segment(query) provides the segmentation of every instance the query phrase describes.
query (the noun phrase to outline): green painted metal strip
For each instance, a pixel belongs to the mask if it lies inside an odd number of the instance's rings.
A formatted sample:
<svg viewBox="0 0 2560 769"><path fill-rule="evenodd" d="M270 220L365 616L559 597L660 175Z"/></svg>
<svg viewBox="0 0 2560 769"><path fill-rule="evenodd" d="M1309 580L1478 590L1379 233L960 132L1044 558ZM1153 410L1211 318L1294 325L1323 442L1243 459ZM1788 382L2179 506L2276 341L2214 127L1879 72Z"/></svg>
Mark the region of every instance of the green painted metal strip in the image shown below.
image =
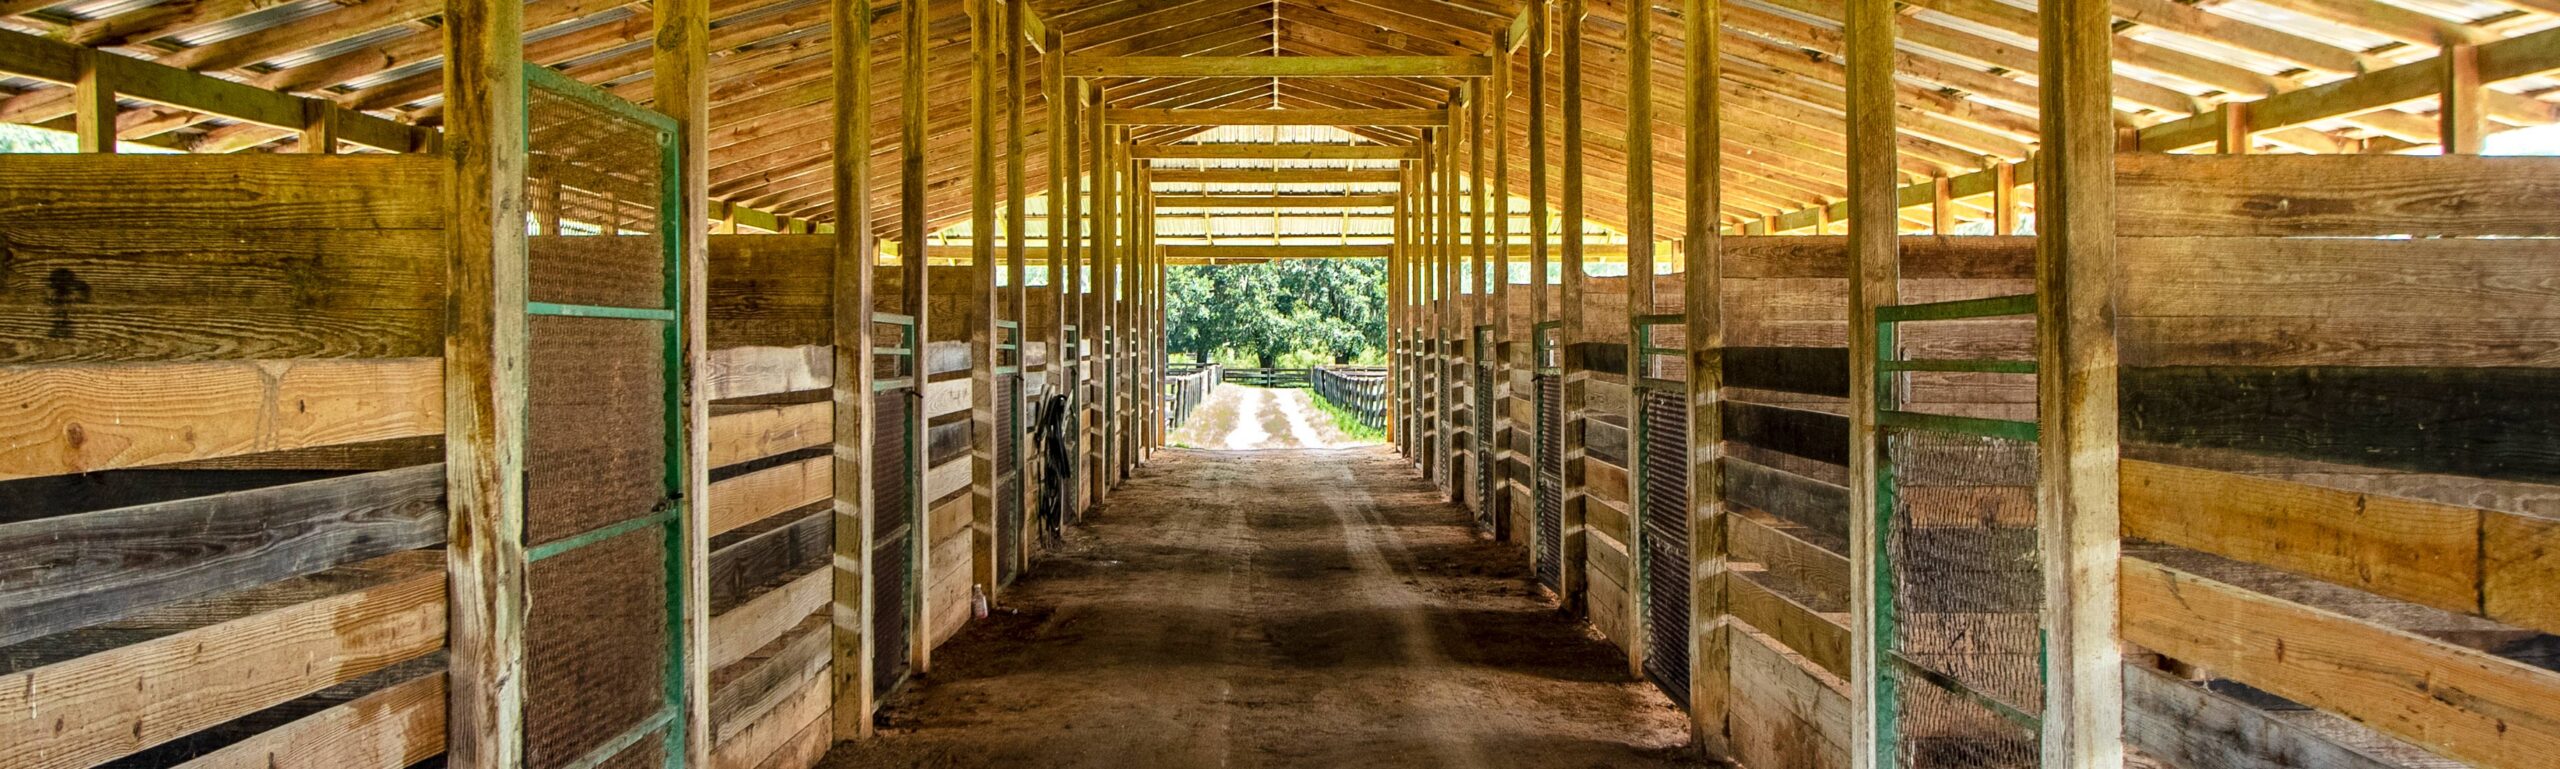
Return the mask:
<svg viewBox="0 0 2560 769"><path fill-rule="evenodd" d="M1971 435L2025 442L2036 442L2038 434L2038 426L2035 422L1955 416L1899 411L1879 411L1876 423L1882 427Z"/></svg>
<svg viewBox="0 0 2560 769"><path fill-rule="evenodd" d="M2037 369L2035 361L1955 359L1926 359L1922 360L1893 360L1879 361L1880 370L1891 372L1955 372L2017 374L2035 374Z"/></svg>
<svg viewBox="0 0 2560 769"><path fill-rule="evenodd" d="M1893 515L1897 507L1896 466L1885 443L1878 439L1872 458L1875 467L1874 506L1868 513L1873 527L1871 613L1874 652L1886 658L1893 658L1898 625L1893 559L1890 547ZM1876 767L1898 767L1900 698L1898 693L1900 682L1890 666L1880 665L1876 668L1871 708L1876 726ZM1882 366L1892 361L1898 347L1896 326L1879 316L1875 326L1877 341L1873 402L1867 406L1876 410L1877 424L1884 425L1883 415L1897 413L1900 404L1893 374Z"/></svg>
<svg viewBox="0 0 2560 769"><path fill-rule="evenodd" d="M665 135L672 135L678 128L675 119L659 112L640 107L628 101L544 66L527 62L525 71L529 85L553 92L615 115L643 123Z"/></svg>
<svg viewBox="0 0 2560 769"><path fill-rule="evenodd" d="M526 558L528 562L540 561L574 550L652 526L663 525L673 520L679 508L671 505L649 515L612 524L531 548L526 549Z"/></svg>
<svg viewBox="0 0 2560 769"><path fill-rule="evenodd" d="M651 732L670 725L676 714L674 706L667 706L600 746L563 767L563 769L593 769L613 759Z"/></svg>
<svg viewBox="0 0 2560 769"><path fill-rule="evenodd" d="M672 322L677 318L674 310L541 302L527 302L526 312L535 315L595 318L607 318Z"/></svg>
<svg viewBox="0 0 2560 769"><path fill-rule="evenodd" d="M1921 680L1962 697L2019 727L2031 737L2041 735L2041 718L2025 712L2006 703L1975 690L1944 674L1919 665L1896 653L1885 656L1900 673Z"/></svg>
<svg viewBox="0 0 2560 769"><path fill-rule="evenodd" d="M1879 307L1876 311L1876 321L1885 323L1919 321L1951 320L2033 314L2036 310L2036 296L2031 293L1987 298Z"/></svg>

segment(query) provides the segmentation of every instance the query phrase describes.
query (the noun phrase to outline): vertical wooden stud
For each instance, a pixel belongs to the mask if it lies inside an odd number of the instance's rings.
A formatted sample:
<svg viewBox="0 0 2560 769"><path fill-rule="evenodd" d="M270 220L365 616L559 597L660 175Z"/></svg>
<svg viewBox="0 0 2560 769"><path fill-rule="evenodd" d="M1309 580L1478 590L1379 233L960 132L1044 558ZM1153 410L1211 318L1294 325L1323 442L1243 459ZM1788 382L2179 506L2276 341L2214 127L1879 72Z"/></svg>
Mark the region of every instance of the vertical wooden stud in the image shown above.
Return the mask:
<svg viewBox="0 0 2560 769"><path fill-rule="evenodd" d="M1494 522L1497 541L1510 542L1518 536L1511 525L1510 510L1513 496L1507 484L1514 456L1511 434L1512 363L1509 351L1516 342L1510 311L1511 215L1508 197L1510 192L1509 117L1511 98L1511 66L1517 51L1506 44L1498 47L1486 108L1492 115L1491 141L1494 148L1494 167L1491 194L1494 252L1489 278L1493 349L1483 351L1493 365L1493 459L1492 498L1485 501Z"/></svg>
<svg viewBox="0 0 2560 769"><path fill-rule="evenodd" d="M1931 207L1931 235L1942 236L1951 235L1956 226L1956 222L1950 178L1943 172L1932 172L1931 185L1932 202Z"/></svg>
<svg viewBox="0 0 2560 769"><path fill-rule="evenodd" d="M929 267L927 255L929 104L928 84L930 28L930 0L912 0L902 5L900 228L901 232L902 304L913 321L915 384L909 394L912 417L906 434L910 447L928 446L921 404L927 368L927 350L931 341ZM930 632L910 632L909 651L913 672L925 673L930 664ZM909 563L913 574L931 574L929 536L910 536ZM910 628L933 628L930 603L912 598L920 592L911 587ZM905 510L896 511L920 532L930 500L912 493Z"/></svg>
<svg viewBox="0 0 2560 769"><path fill-rule="evenodd" d="M453 1L445 7L445 154L451 165L447 333L445 349L445 383L448 532L448 763L458 769L511 769L522 765L526 598L524 541L527 316L525 182L528 157L520 4ZM94 112L93 99L83 98L83 135L93 135L101 122L112 138L112 108L102 122Z"/></svg>
<svg viewBox="0 0 2560 769"><path fill-rule="evenodd" d="M2444 47L2439 57L2442 71L2440 92L2439 129L2444 154L2478 155L2483 151L2486 125L2484 90L2478 64L2476 47L2470 44L2455 44Z"/></svg>
<svg viewBox="0 0 2560 769"><path fill-rule="evenodd" d="M1694 745L1709 755L1732 756L1728 722L1731 695L1724 587L1727 556L1725 508L1722 504L1722 403L1721 234L1717 226L1721 211L1720 36L1721 0L1684 0L1686 128L1686 238L1683 247L1685 336L1688 343L1689 499L1695 565L1691 577L1691 720Z"/></svg>
<svg viewBox="0 0 2560 769"><path fill-rule="evenodd" d="M1546 321L1552 311L1548 294L1550 265L1549 250L1548 152L1547 75L1550 42L1549 19L1552 12L1551 0L1532 0L1536 5L1532 18L1528 60L1528 154L1527 158L1531 277L1531 293L1530 366L1533 374L1544 362L1537 359L1537 325ZM1533 574L1542 548L1533 512L1527 549ZM1529 476L1533 505L1540 471L1533 465ZM1530 426L1532 431L1543 429L1543 424ZM1539 397L1534 388L1528 397Z"/></svg>
<svg viewBox="0 0 2560 769"><path fill-rule="evenodd" d="M2043 715L2042 766L2072 769L2116 769L2124 764L2121 652L2118 646L2118 353L2116 345L2114 156L2116 143L2111 108L2113 30L2110 6L2105 0L2050 0L2041 7L2041 164L2036 171L2039 440L2038 518L2045 600L2043 620L2048 666Z"/></svg>
<svg viewBox="0 0 2560 769"><path fill-rule="evenodd" d="M1655 201L1652 134L1653 37L1651 0L1636 0L1627 6L1627 84L1626 179L1627 265L1625 309L1632 343L1635 318L1654 312L1657 295L1654 281ZM1626 620L1627 667L1631 676L1642 678L1648 635L1638 628L1646 621L1641 601L1642 525L1640 467L1627 460L1629 521L1624 540L1626 573L1618 577L1625 588L1618 614ZM1644 356L1630 348L1622 372L1629 393L1622 403L1622 417L1631 429L1643 420L1643 402L1634 389L1642 374Z"/></svg>
<svg viewBox="0 0 2560 769"><path fill-rule="evenodd" d="M1565 612L1583 612L1586 586L1585 478L1585 443L1583 438L1588 367L1582 346L1587 335L1584 299L1588 281L1585 262L1584 119L1582 60L1588 0L1564 0L1561 43L1561 204L1563 220L1561 330L1564 428L1562 539L1559 590Z"/></svg>
<svg viewBox="0 0 2560 769"><path fill-rule="evenodd" d="M300 103L303 110L303 124L298 140L302 152L312 154L337 154L342 113L335 103L325 99L305 99Z"/></svg>
<svg viewBox="0 0 2560 769"><path fill-rule="evenodd" d="M74 126L78 152L112 154L118 150L117 130L118 108L114 83L111 75L112 55L87 49L76 52L77 77L74 86Z"/></svg>
<svg viewBox="0 0 2560 769"><path fill-rule="evenodd" d="M832 732L836 740L864 739L872 734L873 682L870 586L872 582L871 541L876 372L870 354L876 287L870 176L871 0L849 0L830 4L831 58L834 81L831 181L836 203L835 247L831 283L831 340L835 375L830 385L833 413L831 449L833 542L831 619L833 695Z"/></svg>
<svg viewBox="0 0 2560 769"><path fill-rule="evenodd" d="M2223 154L2249 154L2253 144L2248 102L2233 101L2224 103L2219 110L2219 120L2222 130L2216 141L2216 152Z"/></svg>
<svg viewBox="0 0 2560 769"><path fill-rule="evenodd" d="M709 0L660 0L654 4L653 93L655 108L676 120L678 161L674 219L684 282L681 292L682 420L686 499L709 500L709 482L708 246L709 157L707 135L709 120ZM680 716L687 764L708 763L711 749L710 674L706 652L710 647L708 505L690 504L680 524L683 606L691 607L683 628L685 705ZM334 103L316 99L306 105L319 105L318 131L306 130L303 140L309 151L334 152L338 111Z"/></svg>
<svg viewBox="0 0 2560 769"><path fill-rule="evenodd" d="M2018 223L2016 166L2006 162L1996 162L1993 167L1995 176L1993 198L1994 234L2000 236L2015 235Z"/></svg>
<svg viewBox="0 0 2560 769"><path fill-rule="evenodd" d="M1897 18L1890 0L1849 0L1846 12L1848 239L1850 248L1849 295L1850 525L1852 766L1861 769L1889 769L1895 765L1894 691L1880 687L1878 639L1877 604L1891 599L1885 591L1888 577L1873 557L1885 532L1880 526L1887 511L1878 509L1878 464L1884 449L1874 415L1882 383L1875 365L1879 340L1875 323L1876 308L1898 303L1898 158L1892 64Z"/></svg>

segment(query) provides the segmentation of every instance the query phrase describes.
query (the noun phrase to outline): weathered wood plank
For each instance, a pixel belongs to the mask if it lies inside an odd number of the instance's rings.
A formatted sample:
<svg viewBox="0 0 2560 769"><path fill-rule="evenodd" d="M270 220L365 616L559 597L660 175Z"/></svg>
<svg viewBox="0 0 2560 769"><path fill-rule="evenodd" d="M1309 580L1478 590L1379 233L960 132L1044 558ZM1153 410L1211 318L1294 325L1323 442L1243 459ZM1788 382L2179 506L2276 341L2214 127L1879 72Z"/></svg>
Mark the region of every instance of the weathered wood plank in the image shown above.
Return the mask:
<svg viewBox="0 0 2560 769"><path fill-rule="evenodd" d="M1737 619L1771 638L1836 676L1846 677L1850 668L1850 637L1845 614L1818 613L1792 597L1773 590L1757 581L1755 570L1737 568L1727 572L1726 597L1730 613Z"/></svg>
<svg viewBox="0 0 2560 769"><path fill-rule="evenodd" d="M803 688L811 676L821 676L828 664L829 636L826 616L815 613L715 675L714 694L709 708L715 744L729 739L753 725L762 716Z"/></svg>
<svg viewBox="0 0 2560 769"><path fill-rule="evenodd" d="M1834 414L1725 400L1721 405L1729 439L1813 460L1846 466L1849 459L1848 419Z"/></svg>
<svg viewBox="0 0 2560 769"><path fill-rule="evenodd" d="M1805 769L1844 769L1849 766L1851 706L1843 683L1795 656L1774 647L1775 641L1744 626L1727 625L1727 646L1730 651L1732 698L1730 726L1732 743L1738 758L1749 766L1798 767Z"/></svg>
<svg viewBox="0 0 2560 769"><path fill-rule="evenodd" d="M444 644L446 627L445 576L440 569L416 568L397 581L229 621L11 675L0 689L0 742L14 747L0 755L0 765L14 769L85 767L140 750L435 650Z"/></svg>
<svg viewBox="0 0 2560 769"><path fill-rule="evenodd" d="M820 456L755 471L713 483L705 536L714 537L771 516L829 499L832 494L832 469L829 457Z"/></svg>
<svg viewBox="0 0 2560 769"><path fill-rule="evenodd" d="M21 367L0 367L0 401L20 405L0 421L0 479L82 472L336 444L435 434L443 431L442 364L432 357L377 360L316 360Z"/></svg>
<svg viewBox="0 0 2560 769"><path fill-rule="evenodd" d="M2560 482L2560 400L2548 396L2560 388L2560 369L2341 367L2297 368L2221 367L2147 367L2122 370L2122 421L2125 440L2201 448L2222 448L2368 466L2543 483Z"/></svg>
<svg viewBox="0 0 2560 769"><path fill-rule="evenodd" d="M294 721L179 765L180 769L334 769L342 767L377 767L410 766L444 752L446 737L446 674L438 671L402 682Z"/></svg>
<svg viewBox="0 0 2560 769"><path fill-rule="evenodd" d="M754 596L757 591L793 575L809 571L826 561L832 551L832 522L825 504L813 504L713 539L706 571L708 593L705 597L706 609L713 614L723 613Z"/></svg>
<svg viewBox="0 0 2560 769"><path fill-rule="evenodd" d="M2121 572L2123 638L2312 707L2334 712L2449 756L2490 768L2541 766L2560 749L2560 674L2253 593L2141 559L2127 558Z"/></svg>
<svg viewBox="0 0 2560 769"><path fill-rule="evenodd" d="M2333 743L2311 731L2279 720L2244 702L2181 681L2159 671L2136 664L2124 665L2127 742L2144 753L2182 769L2291 769L2302 767L2345 769L2389 769L2393 766Z"/></svg>
<svg viewBox="0 0 2560 769"><path fill-rule="evenodd" d="M443 542L445 534L443 466L427 466L0 524L0 646L117 619L127 613L174 600L232 590L316 572L365 559Z"/></svg>
<svg viewBox="0 0 2560 769"><path fill-rule="evenodd" d="M444 227L445 164L435 155L397 154L334 155L241 153L168 155L62 155L18 154L0 158L0 221L113 231L148 221L156 228L192 230L287 229L370 231L383 230L437 230Z"/></svg>
<svg viewBox="0 0 2560 769"><path fill-rule="evenodd" d="M735 663L761 647L827 604L830 588L828 575L822 570L798 578L780 588L763 594L713 618L710 639L711 648L706 651L706 663L714 669Z"/></svg>
<svg viewBox="0 0 2560 769"><path fill-rule="evenodd" d="M1724 464L1723 479L1730 502L1766 512L1807 529L1819 537L1812 542L1826 549L1834 549L1845 554L1849 530L1849 496L1846 488L1759 465L1737 458L1729 458Z"/></svg>
<svg viewBox="0 0 2560 769"><path fill-rule="evenodd" d="M2329 236L2366 237L2392 235L2468 237L2491 236L2560 237L2560 223L2546 214L2560 206L2560 159L2511 157L2370 155L2230 155L2127 153L2115 156L2115 186L2121 201L2113 231L2120 237L2181 236Z"/></svg>
<svg viewBox="0 0 2560 769"><path fill-rule="evenodd" d="M2481 510L2137 460L2121 462L2123 532L2126 536L2170 544L2252 562L2446 610L2476 614L2481 608Z"/></svg>
<svg viewBox="0 0 2560 769"><path fill-rule="evenodd" d="M825 401L717 411L710 421L709 450L704 462L713 470L737 464L827 444L832 433L833 404Z"/></svg>
<svg viewBox="0 0 2560 769"><path fill-rule="evenodd" d="M1492 69L1490 58L1482 56L1112 56L1070 55L1064 65L1069 76L1090 78L1105 77L1188 78L1237 77L1262 78L1287 77L1489 77Z"/></svg>
<svg viewBox="0 0 2560 769"><path fill-rule="evenodd" d="M833 366L831 348L824 346L796 347L739 347L713 350L708 353L707 399L718 400L759 397L784 393L826 389L831 381Z"/></svg>

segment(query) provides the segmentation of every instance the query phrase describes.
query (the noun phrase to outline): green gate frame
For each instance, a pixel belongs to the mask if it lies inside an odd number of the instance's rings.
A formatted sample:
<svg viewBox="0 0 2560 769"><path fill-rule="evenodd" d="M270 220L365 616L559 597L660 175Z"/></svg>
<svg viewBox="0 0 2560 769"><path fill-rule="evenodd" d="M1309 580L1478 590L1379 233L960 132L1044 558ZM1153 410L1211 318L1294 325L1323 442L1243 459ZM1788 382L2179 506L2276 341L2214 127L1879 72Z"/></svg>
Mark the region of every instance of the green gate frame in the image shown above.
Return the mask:
<svg viewBox="0 0 2560 769"><path fill-rule="evenodd" d="M1893 378L1903 372L1955 372L2012 374L2035 374L2036 361L1985 359L1903 359L1898 356L1897 325L1906 322L1962 320L2037 314L2035 294L2024 294L1876 308L1875 397L1871 413L1876 430L1894 429L1968 435L2030 443L2038 441L2039 429L2037 422L1904 412ZM1873 547L1875 600L1872 612L1877 670L1872 706L1877 728L1877 766L1897 767L1900 742L1899 695L1901 677L1909 676L1949 691L2040 737L2043 728L2040 714L2029 714L1902 657L1894 643L1899 620L1896 608L1890 539L1897 501L1896 468L1882 440L1877 442ZM2049 643L2040 628L2038 640L2038 680L2050 682Z"/></svg>
<svg viewBox="0 0 2560 769"><path fill-rule="evenodd" d="M1559 344L1563 324L1561 320L1536 323L1532 328L1532 375L1563 375ZM1535 507L1541 487L1544 463L1546 419L1538 418L1533 430L1531 460L1532 523L1528 542L1533 559L1542 545L1540 528L1537 524ZM1533 392L1532 399L1539 396Z"/></svg>
<svg viewBox="0 0 2560 769"><path fill-rule="evenodd" d="M1635 316L1631 324L1630 364L1636 374L1632 380L1628 447L1629 535L1628 546L1637 576L1632 587L1636 595L1636 615L1632 620L1639 629L1628 633L1631 639L1651 639L1645 623L1649 622L1652 596L1648 577L1650 564L1649 552L1644 544L1643 514L1647 497L1644 469L1648 458L1649 421L1643 417L1642 392L1647 390L1677 392L1686 397L1686 381L1655 378L1648 362L1656 355L1686 355L1686 349L1661 347L1654 344L1654 329L1658 326L1686 326L1685 314L1667 313ZM1690 633L1689 659L1696 660L1695 633ZM1691 537L1694 544L1696 534L1692 525ZM1686 445L1688 436L1682 435L1682 445Z"/></svg>
<svg viewBox="0 0 2560 769"><path fill-rule="evenodd" d="M527 565L654 526L662 528L668 649L660 710L569 764L570 769L590 769L618 756L652 731L664 729L664 766L674 769L685 767L686 729L676 725L686 701L686 574L704 565L691 563L684 522L687 514L683 385L683 341L679 312L685 298L681 234L681 157L677 147L678 123L671 117L643 108L543 66L527 62L523 70L525 92L541 90L655 130L660 150L660 199L656 208L663 266L662 309L527 301L524 311L528 316L603 318L657 323L661 327L664 406L664 496L659 508L647 514L523 550ZM525 141L530 148L533 99L525 99ZM521 427L529 433L530 413L523 413ZM520 527L515 535L521 543L525 533Z"/></svg>
<svg viewBox="0 0 2560 769"><path fill-rule="evenodd" d="M924 542L924 506L931 502L924 499L922 462L918 454L918 427L924 420L921 395L926 381L914 316L874 311L873 322L899 328L899 345L888 348L875 344L870 348L875 369L874 393L904 390L915 404L907 410L906 422L898 431L904 443L902 474L909 488L907 509L902 512L908 522L908 557L905 562L906 593L905 612L909 667L898 681L874 681L875 694L891 693L912 674L913 649L922 608L924 587L919 582L918 567L930 545ZM869 539L876 530L875 524L864 532L866 560L879 544ZM885 357L894 376L879 376L877 367ZM873 665L875 660L864 659L860 664ZM871 516L875 520L881 511L874 509ZM879 653L875 640L874 657Z"/></svg>

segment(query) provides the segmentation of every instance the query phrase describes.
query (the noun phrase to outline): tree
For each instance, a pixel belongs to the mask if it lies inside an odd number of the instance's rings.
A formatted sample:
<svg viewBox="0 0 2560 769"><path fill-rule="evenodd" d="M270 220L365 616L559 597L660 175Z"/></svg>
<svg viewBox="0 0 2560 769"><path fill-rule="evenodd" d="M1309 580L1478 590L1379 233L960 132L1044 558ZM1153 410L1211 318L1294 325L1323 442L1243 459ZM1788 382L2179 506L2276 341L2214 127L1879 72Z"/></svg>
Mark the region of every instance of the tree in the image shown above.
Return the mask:
<svg viewBox="0 0 2560 769"><path fill-rule="evenodd" d="M1384 333L1384 265L1382 260L1289 260L1270 264L1172 267L1168 275L1168 347L1204 362L1222 350L1253 356L1261 367L1275 367L1282 356L1305 350L1322 351L1338 363L1346 363L1368 349L1382 346Z"/></svg>
<svg viewBox="0 0 2560 769"><path fill-rule="evenodd" d="M1305 259L1280 262L1272 265L1279 278L1289 314L1298 319L1307 347L1329 353L1337 364L1345 364L1365 350L1384 345L1385 272L1384 259Z"/></svg>

